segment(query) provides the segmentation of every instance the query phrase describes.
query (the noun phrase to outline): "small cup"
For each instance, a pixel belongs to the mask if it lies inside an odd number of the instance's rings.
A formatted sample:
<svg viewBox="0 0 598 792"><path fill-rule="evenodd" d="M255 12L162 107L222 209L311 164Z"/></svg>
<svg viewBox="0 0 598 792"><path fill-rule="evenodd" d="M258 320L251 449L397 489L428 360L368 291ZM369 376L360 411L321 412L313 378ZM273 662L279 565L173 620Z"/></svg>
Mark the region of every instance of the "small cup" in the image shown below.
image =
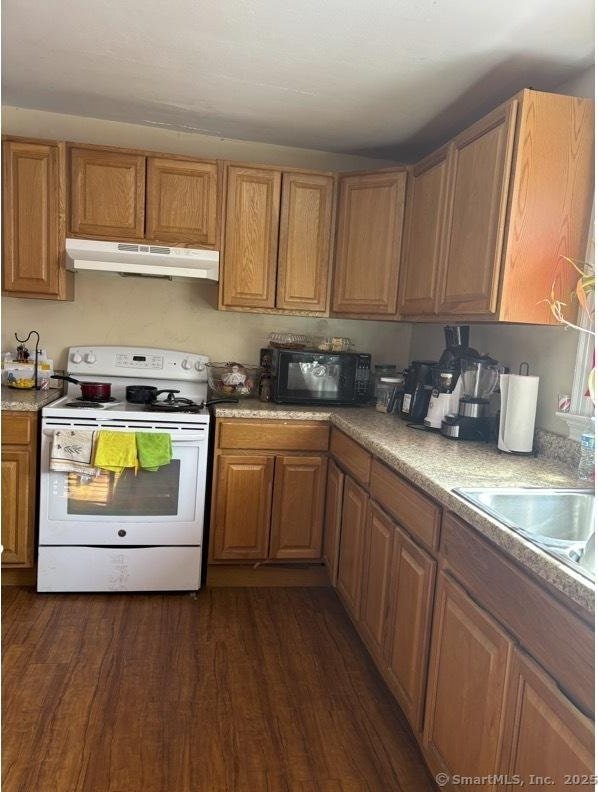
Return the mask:
<svg viewBox="0 0 598 792"><path fill-rule="evenodd" d="M569 394L558 393L558 400L557 404L559 412L563 412L566 413L570 412L571 406L571 395Z"/></svg>

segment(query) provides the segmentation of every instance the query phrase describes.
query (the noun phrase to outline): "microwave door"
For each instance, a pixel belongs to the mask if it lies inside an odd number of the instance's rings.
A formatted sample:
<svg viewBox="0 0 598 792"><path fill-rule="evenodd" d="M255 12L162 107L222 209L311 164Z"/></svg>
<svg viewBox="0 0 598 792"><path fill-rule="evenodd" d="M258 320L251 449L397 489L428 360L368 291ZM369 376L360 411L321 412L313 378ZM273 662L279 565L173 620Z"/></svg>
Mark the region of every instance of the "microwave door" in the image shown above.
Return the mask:
<svg viewBox="0 0 598 792"><path fill-rule="evenodd" d="M321 361L315 360L308 361L300 360L295 360L288 363L287 380L287 393L290 398L305 400L332 401L337 401L339 397L342 379L342 367L340 362Z"/></svg>

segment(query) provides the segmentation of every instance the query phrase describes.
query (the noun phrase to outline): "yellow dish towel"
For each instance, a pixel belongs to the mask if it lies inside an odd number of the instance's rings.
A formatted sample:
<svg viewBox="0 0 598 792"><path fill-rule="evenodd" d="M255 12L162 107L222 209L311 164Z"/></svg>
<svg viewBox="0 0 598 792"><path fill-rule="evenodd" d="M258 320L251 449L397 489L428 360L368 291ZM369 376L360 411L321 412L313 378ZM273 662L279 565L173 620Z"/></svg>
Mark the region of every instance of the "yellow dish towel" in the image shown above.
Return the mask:
<svg viewBox="0 0 598 792"><path fill-rule="evenodd" d="M119 474L126 468L138 469L138 461L135 434L134 432L121 432L106 430L100 430L97 434L97 439L93 466Z"/></svg>

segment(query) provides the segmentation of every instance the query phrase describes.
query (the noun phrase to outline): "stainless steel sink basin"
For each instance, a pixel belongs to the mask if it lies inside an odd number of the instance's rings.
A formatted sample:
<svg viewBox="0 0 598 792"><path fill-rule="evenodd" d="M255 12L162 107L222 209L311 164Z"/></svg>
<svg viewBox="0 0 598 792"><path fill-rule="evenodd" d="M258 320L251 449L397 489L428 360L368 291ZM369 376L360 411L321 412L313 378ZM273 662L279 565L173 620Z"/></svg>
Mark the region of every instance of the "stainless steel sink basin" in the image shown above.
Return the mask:
<svg viewBox="0 0 598 792"><path fill-rule="evenodd" d="M458 488L453 491L490 516L510 528L518 532L545 550L587 576L594 578L594 491L587 490L517 488Z"/></svg>

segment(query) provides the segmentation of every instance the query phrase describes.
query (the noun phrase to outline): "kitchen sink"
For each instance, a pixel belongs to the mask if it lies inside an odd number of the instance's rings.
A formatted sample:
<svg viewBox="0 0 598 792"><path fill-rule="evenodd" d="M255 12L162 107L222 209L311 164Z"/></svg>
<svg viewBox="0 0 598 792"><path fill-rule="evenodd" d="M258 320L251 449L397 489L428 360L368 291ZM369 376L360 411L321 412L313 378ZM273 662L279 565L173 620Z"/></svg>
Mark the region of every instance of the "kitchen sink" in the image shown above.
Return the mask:
<svg viewBox="0 0 598 792"><path fill-rule="evenodd" d="M549 553L588 577L594 579L594 490L522 488L484 488L457 488L453 491L493 518L522 535Z"/></svg>

